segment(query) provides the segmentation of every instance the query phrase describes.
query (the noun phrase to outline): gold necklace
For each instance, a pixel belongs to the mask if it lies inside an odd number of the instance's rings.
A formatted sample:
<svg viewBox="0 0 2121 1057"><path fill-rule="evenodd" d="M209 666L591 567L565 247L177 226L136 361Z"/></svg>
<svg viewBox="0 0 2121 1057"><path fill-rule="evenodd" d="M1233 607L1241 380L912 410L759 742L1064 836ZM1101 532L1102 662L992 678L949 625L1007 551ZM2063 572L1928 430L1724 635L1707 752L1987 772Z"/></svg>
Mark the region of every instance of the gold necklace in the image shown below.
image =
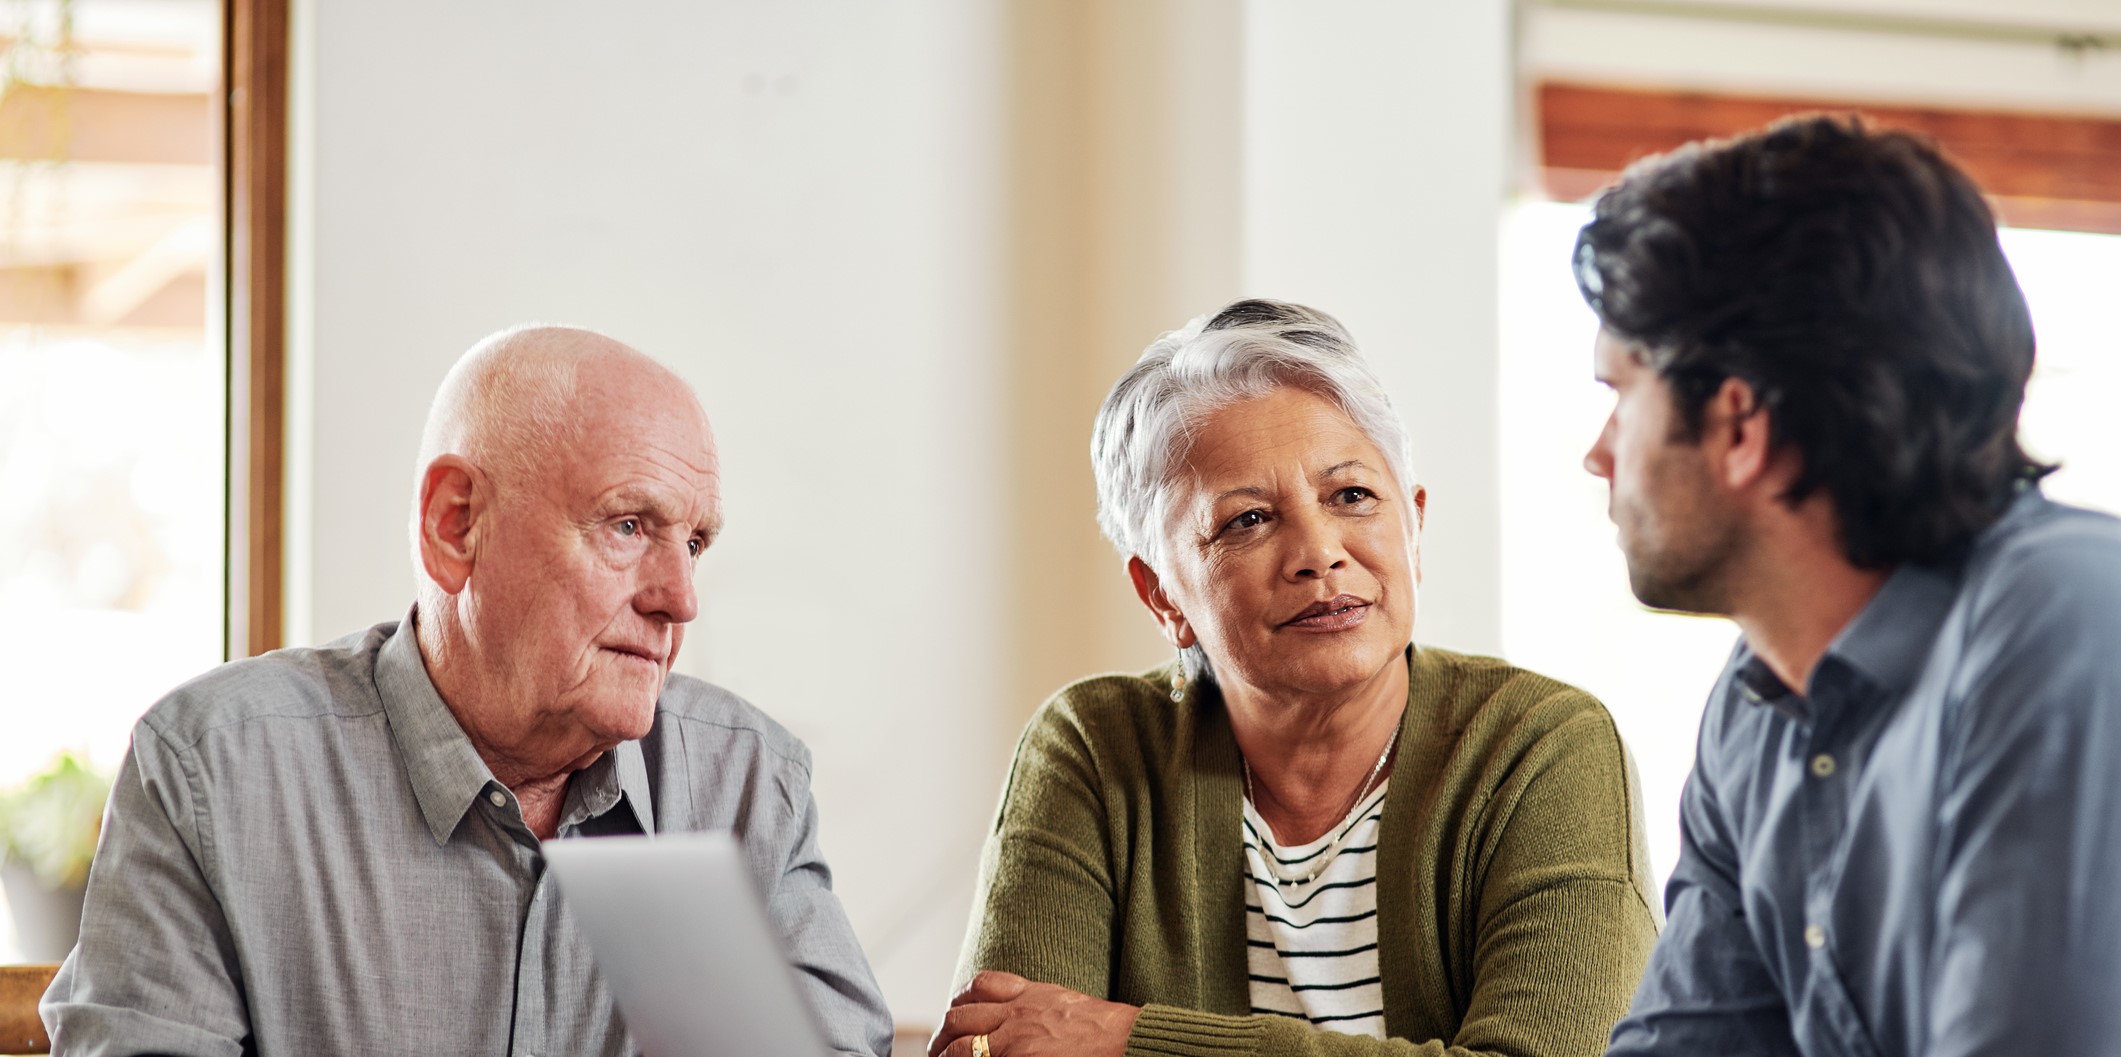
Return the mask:
<svg viewBox="0 0 2121 1057"><path fill-rule="evenodd" d="M1338 827L1339 833L1317 856L1317 864L1306 873L1287 872L1270 848L1261 848L1261 860L1279 886L1303 886L1315 881L1334 860L1346 844L1354 827L1350 822L1367 797L1372 793L1386 763L1396 746L1401 729L1397 726L1369 776L1356 792ZM1246 799L1257 806L1248 759L1240 756Z"/></svg>

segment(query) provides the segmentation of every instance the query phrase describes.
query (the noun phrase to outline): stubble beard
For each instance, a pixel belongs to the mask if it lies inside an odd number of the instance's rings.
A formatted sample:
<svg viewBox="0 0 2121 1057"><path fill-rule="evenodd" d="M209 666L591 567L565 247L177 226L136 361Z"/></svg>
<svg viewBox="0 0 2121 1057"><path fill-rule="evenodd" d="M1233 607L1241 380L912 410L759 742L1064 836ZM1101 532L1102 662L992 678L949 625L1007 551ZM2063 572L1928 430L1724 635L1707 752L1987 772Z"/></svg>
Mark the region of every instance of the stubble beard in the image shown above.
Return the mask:
<svg viewBox="0 0 2121 1057"><path fill-rule="evenodd" d="M1726 522L1700 520L1684 527L1688 534L1682 538L1668 538L1652 544L1639 540L1625 552L1632 592L1643 605L1652 609L1692 614L1729 615L1730 571L1740 544L1733 526Z"/></svg>
<svg viewBox="0 0 2121 1057"><path fill-rule="evenodd" d="M1665 460L1658 466L1648 489L1631 497L1620 509L1632 531L1623 530L1623 547L1632 591L1642 604L1653 609L1693 614L1726 615L1730 612L1731 579L1743 541L1739 519L1717 503L1705 475L1683 461Z"/></svg>

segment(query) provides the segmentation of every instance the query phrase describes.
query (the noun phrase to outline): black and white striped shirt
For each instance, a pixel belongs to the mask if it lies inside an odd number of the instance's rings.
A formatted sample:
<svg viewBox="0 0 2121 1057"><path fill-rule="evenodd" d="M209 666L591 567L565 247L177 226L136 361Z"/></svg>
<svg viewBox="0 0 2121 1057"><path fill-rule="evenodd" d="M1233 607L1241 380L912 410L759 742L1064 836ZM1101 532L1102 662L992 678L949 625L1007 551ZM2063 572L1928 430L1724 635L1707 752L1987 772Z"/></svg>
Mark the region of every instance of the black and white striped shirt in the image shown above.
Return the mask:
<svg viewBox="0 0 2121 1057"><path fill-rule="evenodd" d="M1385 1028L1377 946L1377 842L1387 782L1372 792L1347 820L1308 845L1280 849L1248 797L1244 804L1243 816L1246 875L1249 991L1252 1012L1292 1016L1331 1031L1385 1038ZM1279 884L1261 857L1271 855L1283 866L1283 873L1308 869L1346 830L1347 838L1339 853L1316 879L1304 884Z"/></svg>

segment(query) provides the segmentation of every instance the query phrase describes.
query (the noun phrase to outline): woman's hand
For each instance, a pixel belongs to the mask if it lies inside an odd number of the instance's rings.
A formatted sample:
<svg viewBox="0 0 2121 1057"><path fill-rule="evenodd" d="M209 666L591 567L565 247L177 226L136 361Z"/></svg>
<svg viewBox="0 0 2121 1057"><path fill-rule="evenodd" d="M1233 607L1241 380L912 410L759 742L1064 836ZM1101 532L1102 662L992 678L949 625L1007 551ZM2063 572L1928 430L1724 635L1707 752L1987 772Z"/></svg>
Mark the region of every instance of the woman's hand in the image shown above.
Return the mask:
<svg viewBox="0 0 2121 1057"><path fill-rule="evenodd" d="M975 1039L985 1036L984 1057L1121 1057L1140 1008L1098 999L1055 985L1033 982L1013 974L986 970L975 975L954 998L928 1049L929 1057L975 1057Z"/></svg>

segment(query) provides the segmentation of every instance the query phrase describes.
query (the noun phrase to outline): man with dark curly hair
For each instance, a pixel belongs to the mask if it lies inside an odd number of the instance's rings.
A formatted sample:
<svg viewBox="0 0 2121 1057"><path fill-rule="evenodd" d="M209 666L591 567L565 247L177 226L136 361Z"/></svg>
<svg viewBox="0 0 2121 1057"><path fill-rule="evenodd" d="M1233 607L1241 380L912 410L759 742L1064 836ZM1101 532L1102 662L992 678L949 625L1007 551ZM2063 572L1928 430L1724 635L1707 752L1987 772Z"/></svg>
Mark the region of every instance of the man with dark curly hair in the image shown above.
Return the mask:
<svg viewBox="0 0 2121 1057"><path fill-rule="evenodd" d="M2121 521L2047 501L2037 483L2050 470L2019 447L2016 424L2035 349L2031 322L1979 189L1926 141L1845 118L1810 116L1640 162L1600 199L1575 248L1575 275L1601 322L1595 369L1616 403L1585 464L1610 484L1610 507L1636 596L1647 606L1729 616L1744 633L1708 702L1682 807L1682 851L1665 895L1669 922L1610 1052L1619 1055L1954 1055L2121 1051L2121 690Z"/></svg>

